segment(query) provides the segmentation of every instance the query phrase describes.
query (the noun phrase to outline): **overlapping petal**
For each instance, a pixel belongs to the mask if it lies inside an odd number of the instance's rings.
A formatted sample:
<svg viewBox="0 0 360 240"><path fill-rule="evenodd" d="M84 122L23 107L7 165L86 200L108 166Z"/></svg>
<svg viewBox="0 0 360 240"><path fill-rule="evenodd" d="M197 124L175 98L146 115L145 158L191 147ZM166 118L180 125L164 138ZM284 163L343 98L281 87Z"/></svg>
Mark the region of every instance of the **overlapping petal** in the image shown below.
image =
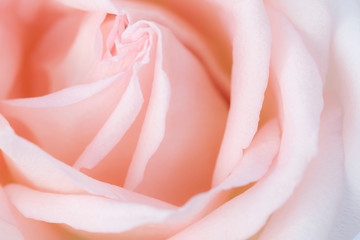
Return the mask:
<svg viewBox="0 0 360 240"><path fill-rule="evenodd" d="M273 82L276 79L280 92L282 140L276 162L265 177L250 189L224 204L205 217L174 237L174 239L217 239L221 238L238 239L245 239L256 233L265 223L268 217L289 198L300 181L309 162L315 156L317 149L317 136L319 129L320 114L322 110L322 82L316 65L294 28L282 14L275 10L268 8L271 20L273 37L271 69Z"/></svg>

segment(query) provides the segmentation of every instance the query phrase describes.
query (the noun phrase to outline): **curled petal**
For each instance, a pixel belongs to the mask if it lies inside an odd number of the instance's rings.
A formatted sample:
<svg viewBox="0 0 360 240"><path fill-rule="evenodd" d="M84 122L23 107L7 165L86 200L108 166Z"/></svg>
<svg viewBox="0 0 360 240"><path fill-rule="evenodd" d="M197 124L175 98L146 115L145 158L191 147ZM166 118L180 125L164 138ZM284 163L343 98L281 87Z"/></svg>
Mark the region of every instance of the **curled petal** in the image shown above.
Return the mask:
<svg viewBox="0 0 360 240"><path fill-rule="evenodd" d="M246 239L256 233L265 223L268 217L289 198L300 181L309 162L315 156L317 149L317 135L319 128L320 114L322 110L322 82L315 63L296 32L289 22L278 11L268 8L272 25L274 39L272 49L272 63L271 67L280 89L282 108L282 140L276 162L265 177L249 190L227 202L193 225L176 235L174 239L218 239L222 238L237 239Z"/></svg>
<svg viewBox="0 0 360 240"><path fill-rule="evenodd" d="M236 23L234 32L233 45L233 67L231 89L231 103L224 138L216 164L213 177L213 187L220 182L232 171L237 162L241 160L243 151L250 143L257 129L260 112L268 79L269 69L271 35L269 21L262 1L255 0L235 2L229 1L224 2L226 8L234 11L233 15L235 18L231 24Z"/></svg>

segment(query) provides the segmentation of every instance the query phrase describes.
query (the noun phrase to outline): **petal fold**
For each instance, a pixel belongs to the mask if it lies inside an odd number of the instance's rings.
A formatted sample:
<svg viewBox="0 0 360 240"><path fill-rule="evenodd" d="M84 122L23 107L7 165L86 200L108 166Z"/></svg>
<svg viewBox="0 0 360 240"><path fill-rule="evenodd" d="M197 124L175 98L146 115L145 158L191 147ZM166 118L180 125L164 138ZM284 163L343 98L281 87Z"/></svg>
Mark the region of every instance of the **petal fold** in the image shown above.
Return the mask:
<svg viewBox="0 0 360 240"><path fill-rule="evenodd" d="M268 80L271 42L270 25L264 5L262 1L254 0L248 0L239 2L227 1L224 3L228 11L233 12L233 21L236 25L233 40L233 66L232 71L230 108L224 138L216 164L213 177L213 187L220 182L232 171L237 162L241 160L243 151L250 143L257 129L260 112Z"/></svg>

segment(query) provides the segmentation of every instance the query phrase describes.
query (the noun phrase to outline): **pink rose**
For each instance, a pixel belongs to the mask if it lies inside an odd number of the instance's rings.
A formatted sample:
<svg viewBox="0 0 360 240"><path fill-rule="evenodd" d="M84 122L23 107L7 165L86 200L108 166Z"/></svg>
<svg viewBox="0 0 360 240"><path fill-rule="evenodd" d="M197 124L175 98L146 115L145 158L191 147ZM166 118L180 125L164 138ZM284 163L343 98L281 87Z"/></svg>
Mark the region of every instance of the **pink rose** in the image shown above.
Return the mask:
<svg viewBox="0 0 360 240"><path fill-rule="evenodd" d="M0 0L0 197L0 239L34 239L38 240L77 239L216 239L302 240L307 239L325 240L352 239L360 231L360 164L359 160L360 129L360 4L354 0L335 1L255 0L131 1L117 0Z"/></svg>

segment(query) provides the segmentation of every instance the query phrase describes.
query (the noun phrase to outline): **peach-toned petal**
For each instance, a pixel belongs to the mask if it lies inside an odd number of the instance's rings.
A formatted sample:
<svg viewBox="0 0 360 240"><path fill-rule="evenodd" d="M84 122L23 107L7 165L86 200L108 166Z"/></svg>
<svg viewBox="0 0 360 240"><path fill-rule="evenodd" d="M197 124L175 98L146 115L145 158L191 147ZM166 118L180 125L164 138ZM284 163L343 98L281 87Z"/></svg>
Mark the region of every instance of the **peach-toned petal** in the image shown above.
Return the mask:
<svg viewBox="0 0 360 240"><path fill-rule="evenodd" d="M255 136L253 141L244 153L243 159L237 165L232 173L222 182L216 187L207 192L196 195L188 201L185 205L180 208L181 210L174 214L174 219L175 222L180 220L175 218L186 219L185 224L188 225L195 216L200 213L208 213L207 205L216 198L216 196L224 190L245 186L262 178L266 173L269 167L276 155L278 151L280 143L280 130L277 121L272 120L261 128Z"/></svg>
<svg viewBox="0 0 360 240"><path fill-rule="evenodd" d="M96 66L101 59L102 55L102 43L100 27L105 17L106 13L87 13L83 15L76 12L59 19L41 40L34 54L34 58L39 62L37 67L42 67L48 74L50 78L50 92L54 92L73 85L94 81L94 70ZM52 50L56 48L63 50Z"/></svg>
<svg viewBox="0 0 360 240"><path fill-rule="evenodd" d="M146 114L138 142L134 154L132 161L130 165L124 186L130 189L134 189L142 180L147 163L159 146L165 134L165 122L170 99L170 84L167 76L163 69L162 40L160 29L154 25L149 25L153 30L153 34L157 35L152 37L158 39L154 47L156 48L154 78L152 86L151 94ZM140 20L138 23L141 24ZM153 41L156 41L154 38Z"/></svg>
<svg viewBox="0 0 360 240"><path fill-rule="evenodd" d="M26 22L30 22L35 19L41 8L46 0L36 0L32 1L22 0L17 0L12 2L16 2L16 13L22 20Z"/></svg>
<svg viewBox="0 0 360 240"><path fill-rule="evenodd" d="M61 3L71 7L87 11L100 11L109 13L116 14L118 13L117 9L114 6L111 0L53 0Z"/></svg>
<svg viewBox="0 0 360 240"><path fill-rule="evenodd" d="M16 24L16 19L12 17L9 13L2 12L7 10L0 9L0 53L1 51L0 58L0 100L7 98L15 81L16 76L18 71L20 67L21 59L21 37L18 26Z"/></svg>
<svg viewBox="0 0 360 240"><path fill-rule="evenodd" d="M118 225L114 226L114 219L103 219L103 225L98 227L103 229L95 229L92 224L98 224L98 222L78 223L76 218L70 218L66 212L71 210L73 214L83 218L83 211L87 211L91 214L95 214L96 211L102 212L110 203L111 207L123 205L125 211L113 212L112 217L126 219L126 210L134 213L145 214L144 209L152 208L157 209L149 215L158 216L167 213L159 223L157 218L147 220L153 224L153 227L146 228L148 233L156 231L156 229L164 229L164 233L157 234L171 234L189 224L203 214L212 209L208 202L214 201L217 194L225 189L245 185L262 177L265 172L264 166L268 166L271 161L276 154L279 142L279 130L276 122L272 122L263 127L255 137L254 142L244 154L244 164L240 164L234 172L239 177L234 177L217 188L209 192L195 197L184 206L178 209L172 209L163 204L155 204L149 199L141 201L139 197L132 197L130 193L123 193L127 200L117 199L112 200L94 196L80 195L64 195L58 194L42 193L19 186L14 185L7 187L15 190L12 201L23 214L27 217L54 222L63 222L71 226L91 232L101 231L108 231L116 233L126 230ZM50 172L59 177L57 183L51 178L47 178L50 188L46 188L45 183L36 188L56 192L62 192L58 190L59 181L71 181L81 187L87 186L87 189L92 186L92 194L101 195L99 191L103 192L109 189L108 185L97 183L78 172L61 163L57 164L52 162L55 167L50 167L51 160L47 159L47 167L45 161L41 161L34 159L30 162L36 166L40 166L44 172ZM43 212L46 208L46 201L52 204L60 204L55 208ZM35 169L31 171L35 173L31 178L41 180L41 173ZM75 204L80 204L85 208L85 202L95 203L86 209L77 208ZM135 225L140 227L146 220L143 219ZM25 150L24 145L19 142L16 144ZM37 154L37 159L42 159L45 157ZM255 174L250 176L245 173L249 171ZM19 194L20 189L27 189L23 193ZM63 214L55 213L51 211L61 211ZM129 204L134 208L129 208ZM96 190L97 185L100 189ZM116 189L113 188L114 193ZM156 206L161 208L154 208Z"/></svg>
<svg viewBox="0 0 360 240"><path fill-rule="evenodd" d="M65 223L76 229L85 230L91 232L122 232L143 224L161 222L165 220L170 215L171 211L167 209L160 209L145 205L137 204L130 201L116 201L100 197L87 195L76 195L66 194L68 195L39 192L23 186L15 184L6 185L6 191L9 195L11 201L22 214L26 217L49 222L58 223Z"/></svg>
<svg viewBox="0 0 360 240"><path fill-rule="evenodd" d="M126 76L120 75L117 77L101 80L95 83L79 85L50 95L38 98L30 98L5 101L0 102L1 113L7 118L17 134L35 143L50 154L68 164L73 164L106 120L113 110L120 98L122 93L126 89L127 81Z"/></svg>
<svg viewBox="0 0 360 240"><path fill-rule="evenodd" d="M259 240L283 240L287 239L298 240L310 240L314 239L321 240L325 240L329 239L332 227L336 219L336 215L339 209L339 203L343 196L343 185L344 181L343 174L343 162L344 156L342 144L341 113L338 105L330 101L326 101L320 127L319 140L319 150L318 154L308 167L303 180L286 204L274 213L265 227L260 236Z"/></svg>
<svg viewBox="0 0 360 240"><path fill-rule="evenodd" d="M6 198L6 194L2 188L2 186L0 186L0 235L1 239L18 240L23 240L24 238L15 221L14 217L10 211L8 202Z"/></svg>
<svg viewBox="0 0 360 240"><path fill-rule="evenodd" d="M281 145L277 160L269 174L249 190L226 203L193 225L176 235L173 239L245 239L256 233L265 223L268 217L288 199L301 180L308 163L314 156L316 152L320 115L322 108L321 79L317 67L296 32L286 19L279 12L269 9L274 39L272 53L272 63L271 67L278 82L283 106L282 125L283 132Z"/></svg>
<svg viewBox="0 0 360 240"><path fill-rule="evenodd" d="M24 240L22 239L30 240L61 240L65 239L72 240L78 239L79 238L70 233L66 232L57 226L44 222L42 222L27 218L20 214L11 203L8 199L8 194L4 191L2 186L0 186L0 240ZM8 217L4 218L5 214Z"/></svg>
<svg viewBox="0 0 360 240"><path fill-rule="evenodd" d="M262 1L247 0L237 2L231 1L225 2L227 9L233 11L234 18L232 24L236 24L233 42L233 67L231 89L231 104L225 134L216 165L213 178L213 187L220 182L232 171L234 167L241 158L243 149L247 147L256 131L265 90L267 85L269 63L270 57L270 47L271 41L269 21Z"/></svg>
<svg viewBox="0 0 360 240"><path fill-rule="evenodd" d="M7 105L14 106L32 108L42 108L57 107L61 107L74 104L84 100L91 97L105 89L119 78L119 74L112 77L87 84L81 84L64 89L41 97L27 98L21 98L6 100L2 101L2 103Z"/></svg>
<svg viewBox="0 0 360 240"><path fill-rule="evenodd" d="M291 22L299 33L302 39L309 50L310 55L312 55L317 65L323 81L325 81L329 62L329 53L332 30L332 20L330 14L329 1L325 0L314 1L310 0L297 1L295 0L267 0L267 2L284 14Z"/></svg>
<svg viewBox="0 0 360 240"><path fill-rule="evenodd" d="M226 102L221 94L211 81L211 79L199 60L186 48L179 41L170 30L161 25L157 25L161 31L162 43L157 50L161 51L163 59L161 67L166 74L170 84L171 94L165 125L160 128L158 124L152 130L153 134L158 134L156 137L159 144L162 128L166 126L164 137L158 148L147 164L142 181L134 191L170 202L177 205L182 205L192 196L200 192L206 191L210 188L212 172L221 142L225 125L228 108ZM152 142L150 142L151 146L157 146ZM166 105L161 105L164 111ZM163 120L164 115L159 115ZM146 141L151 141L153 136ZM154 66L154 70L160 66ZM153 82L152 88L156 87ZM167 88L166 84L162 87ZM155 97L151 94L150 98Z"/></svg>
<svg viewBox="0 0 360 240"><path fill-rule="evenodd" d="M252 182L254 182L260 179L264 176L277 153L278 153L280 142L280 134L279 123L275 120L271 120L262 127L258 131L254 138L249 147L245 150L243 158L235 167L229 176L216 188L225 189L229 189L235 187L244 186Z"/></svg>
<svg viewBox="0 0 360 240"><path fill-rule="evenodd" d="M4 239L12 239L16 240L20 239L24 239L19 229L18 230L18 225L14 217L9 205L6 194L4 191L2 186L0 186L0 236Z"/></svg>
<svg viewBox="0 0 360 240"><path fill-rule="evenodd" d="M105 123L93 140L86 148L74 165L74 168L78 169L85 168L90 169L97 165L113 148L121 139L134 121L142 108L143 98L137 77L135 72L130 81L123 95L118 104Z"/></svg>
<svg viewBox="0 0 360 240"><path fill-rule="evenodd" d="M345 176L346 182L342 207L337 218L337 222L328 239L334 240L339 239L351 239L359 232L360 226L360 164L359 157L360 135L360 67L360 46L358 43L360 39L360 5L358 1L350 1L346 0L339 2L330 0L332 17L334 20L334 27L331 54L332 53L330 69L328 77L328 88L338 93L340 101L344 110L343 131L343 140L345 155Z"/></svg>
<svg viewBox="0 0 360 240"><path fill-rule="evenodd" d="M190 50L201 63L206 71L211 75L211 81L215 84L218 89L227 99L230 95L230 83L229 79L231 64L231 46L229 34L229 30L222 18L224 14L218 14L218 4L214 4L209 2L193 1L168 1L166 0L153 3L117 0L114 4L120 9L125 9L129 14L129 19L133 22L144 20L155 22L167 27L186 48ZM202 9L203 11L195 11L195 9ZM157 5L159 2L161 6Z"/></svg>
<svg viewBox="0 0 360 240"><path fill-rule="evenodd" d="M40 190L61 193L89 193L113 199L125 199L129 201L140 202L144 202L151 205L160 206L166 208L172 208L172 206L163 202L143 196L115 186L98 181L87 176L67 165L50 156L35 145L16 135L14 133L4 118L1 118L0 127L0 147L5 157L5 159L13 174L16 179Z"/></svg>
<svg viewBox="0 0 360 240"><path fill-rule="evenodd" d="M5 221L3 221L0 217L0 235L3 239L16 240L23 240L24 238L19 229Z"/></svg>
<svg viewBox="0 0 360 240"><path fill-rule="evenodd" d="M96 195L101 195L114 198L113 193L118 195L114 197L119 201L123 201L122 195L129 201L141 203L145 203L149 206L158 206L165 210L170 208L164 204L156 204L148 199L141 200L141 197L133 196L129 193L125 193L120 192L106 184L99 183L85 176L66 165L60 162L53 160L34 145L28 143L24 140L18 139L16 142L10 141L7 147L2 145L2 150L15 159L14 153L9 152L10 147L15 145L21 147L23 156L36 156L32 159L25 159L21 162L16 162L19 171L22 168L27 170L32 169L31 171L24 171L24 175L29 179L32 179L33 183L39 189L55 192L60 192L73 193L77 191L81 194L83 189ZM218 192L229 188L247 184L252 181L255 181L264 174L263 167L269 165L276 152L277 144L273 144L279 141L278 130L275 123L267 125L256 135L254 149L252 146L245 152L244 159L244 164L237 166L243 170L239 170L233 172L240 175L244 175L241 179L234 177L235 181L231 180L230 184L226 184L202 196L197 197L182 208L178 210L171 210L172 217L170 224L174 223L177 229L182 226L191 223L192 219L197 216L198 212L203 212L209 201L211 201ZM266 158L267 163L263 162L265 158L259 157L258 153L260 149ZM246 179L246 174L244 174L249 171L255 174ZM6 139L16 138L17 136L5 135ZM26 152L28 148L33 148L33 152ZM8 129L7 123L4 120L4 128ZM51 172L51 178L46 174L42 174ZM66 184L71 187L65 187ZM120 199L119 198L119 193L121 194ZM33 211L38 212L38 210Z"/></svg>

